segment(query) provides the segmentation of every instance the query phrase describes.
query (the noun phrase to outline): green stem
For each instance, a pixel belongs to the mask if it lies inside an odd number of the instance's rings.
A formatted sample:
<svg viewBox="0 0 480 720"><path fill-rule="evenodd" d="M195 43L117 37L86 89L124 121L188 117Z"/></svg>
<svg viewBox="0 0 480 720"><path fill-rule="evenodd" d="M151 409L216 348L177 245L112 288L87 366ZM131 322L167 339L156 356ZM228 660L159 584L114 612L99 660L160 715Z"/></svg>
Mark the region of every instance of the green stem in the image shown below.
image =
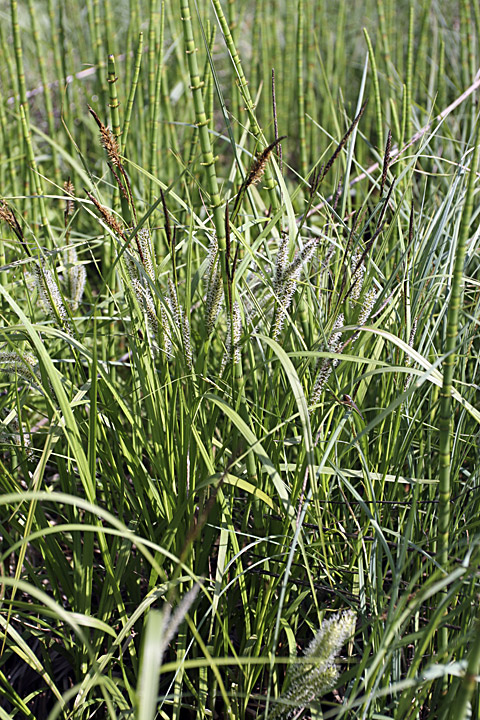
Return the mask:
<svg viewBox="0 0 480 720"><path fill-rule="evenodd" d="M437 543L438 561L445 571L448 565L448 556L451 490L451 439L452 417L452 385L456 356L456 345L458 334L460 308L461 290L466 251L466 244L472 212L475 180L480 148L479 137L479 125L476 132L475 147L471 164L467 190L459 230L448 310L445 349L445 358L442 366L443 374L443 382L440 398L439 439L440 460L439 477L438 538ZM448 629L443 626L440 642L440 649L446 652L448 644Z"/></svg>
<svg viewBox="0 0 480 720"><path fill-rule="evenodd" d="M246 108L250 122L250 129L258 144L264 148L268 145L264 137L256 118L253 102L248 87L248 82L243 71L243 67L232 36L230 29L219 0L212 0L213 5L223 33L226 44L236 71L238 87ZM270 168L267 165L264 176L265 186L269 192L272 208L274 212L278 209L278 198L275 189L276 184Z"/></svg>

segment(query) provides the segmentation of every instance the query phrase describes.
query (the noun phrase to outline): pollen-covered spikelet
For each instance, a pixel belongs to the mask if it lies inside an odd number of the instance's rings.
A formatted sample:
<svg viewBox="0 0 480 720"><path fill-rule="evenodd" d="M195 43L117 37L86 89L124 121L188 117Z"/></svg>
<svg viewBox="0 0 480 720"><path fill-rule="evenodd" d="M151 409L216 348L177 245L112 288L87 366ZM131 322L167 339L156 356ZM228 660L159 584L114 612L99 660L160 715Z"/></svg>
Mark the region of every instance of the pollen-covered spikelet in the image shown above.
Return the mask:
<svg viewBox="0 0 480 720"><path fill-rule="evenodd" d="M156 338L158 330L158 322L156 312L155 303L149 288L146 284L141 282L137 267L131 256L125 251L123 257L130 283L131 288L141 308L144 310L151 335Z"/></svg>
<svg viewBox="0 0 480 720"><path fill-rule="evenodd" d="M191 345L190 326L189 321L184 309L179 303L176 288L171 278L168 278L168 304L176 327L181 337L185 359L188 369L193 370L193 355Z"/></svg>
<svg viewBox="0 0 480 720"><path fill-rule="evenodd" d="M278 339L280 332L282 328L295 292L303 264L309 261L315 252L317 245L317 240L310 240L296 256L290 264L284 269L280 279L277 283L277 269L275 276L273 285L278 287L277 297L278 303L274 326L272 332L273 339Z"/></svg>
<svg viewBox="0 0 480 720"><path fill-rule="evenodd" d="M49 315L56 322L60 321L62 328L67 334L72 335L73 333L69 318L60 291L53 275L47 267L43 267L38 260L35 266L35 278L37 288L41 302Z"/></svg>
<svg viewBox="0 0 480 720"><path fill-rule="evenodd" d="M30 384L37 385L39 381L39 374L37 361L33 356L27 353L19 353L14 351L12 352L0 352L0 371L20 376Z"/></svg>
<svg viewBox="0 0 480 720"><path fill-rule="evenodd" d="M185 358L187 366L191 372L193 368L193 356L191 344L190 331L190 325L185 311L181 306L180 310L181 316L181 324L182 336Z"/></svg>
<svg viewBox="0 0 480 720"><path fill-rule="evenodd" d="M95 111L89 106L88 107L89 111L95 119L100 131L100 141L106 152L109 159L112 164L118 167L121 166L119 149L117 141L113 133L110 128L104 125Z"/></svg>
<svg viewBox="0 0 480 720"><path fill-rule="evenodd" d="M223 292L223 287L218 254L218 245L215 237L213 237L210 244L208 258L208 263L206 277L207 284L206 303L206 323L207 337L211 336L221 307Z"/></svg>
<svg viewBox="0 0 480 720"><path fill-rule="evenodd" d="M83 296L86 282L86 270L84 264L77 264L69 268L68 274L69 278L71 297L71 305L72 311L77 310Z"/></svg>
<svg viewBox="0 0 480 720"><path fill-rule="evenodd" d="M24 446L28 458L32 458L33 454L33 451L31 447L31 438L29 433L25 431L24 427L20 425L17 414L15 413L12 419L7 423L5 422L11 413L6 408L2 408L0 415L3 419L3 422L0 421L0 443L8 443L12 441L19 447ZM8 432L7 432L2 428L8 428Z"/></svg>
<svg viewBox="0 0 480 720"><path fill-rule="evenodd" d="M352 274L351 283L352 288L351 293L352 300L358 300L362 290L365 273L365 267L364 262L360 262L362 255L359 249L357 248L352 255L351 262L351 272Z"/></svg>
<svg viewBox="0 0 480 720"><path fill-rule="evenodd" d="M376 301L377 297L377 292L374 287L366 293L358 319L358 325L362 326L366 324L367 321L370 316Z"/></svg>
<svg viewBox="0 0 480 720"><path fill-rule="evenodd" d="M222 359L221 368L221 374L222 374L229 360L233 357L234 364L238 364L241 358L240 351L240 342L242 327L241 317L239 303L235 301L232 308L232 322L228 324L226 344L226 349ZM232 326L233 328L233 345L232 342Z"/></svg>
<svg viewBox="0 0 480 720"><path fill-rule="evenodd" d="M353 634L355 629L356 617L354 611L348 610L323 621L319 629L304 654L305 662L294 662L290 667L287 673L288 686L286 692L279 699L278 704L270 715L271 718L287 717L295 711L308 706L319 699L323 694L333 687L339 675L335 663L335 659L344 644Z"/></svg>
<svg viewBox="0 0 480 720"><path fill-rule="evenodd" d="M136 236L137 243L143 266L147 274L153 282L155 279L155 266L150 232L148 228L144 227L139 230Z"/></svg>
<svg viewBox="0 0 480 720"><path fill-rule="evenodd" d="M68 267L67 271L70 295L70 306L73 311L77 310L82 299L86 281L86 270L84 265L79 263L76 250L74 246L68 243L66 251L66 259Z"/></svg>
<svg viewBox="0 0 480 720"><path fill-rule="evenodd" d="M335 358L333 360L326 358L321 362L317 363L318 374L315 381L311 394L309 404L310 411L311 413L319 400L323 390L334 367L338 364L339 360ZM344 325L344 315L340 312L333 326L331 334L327 343L327 349L329 352L336 353L340 352L341 346L341 337L342 333L337 330Z"/></svg>
<svg viewBox="0 0 480 720"><path fill-rule="evenodd" d="M287 233L282 233L280 242L276 258L275 269L273 283L273 290L275 295L278 296L280 292L284 275L288 262L289 237Z"/></svg>
<svg viewBox="0 0 480 720"><path fill-rule="evenodd" d="M172 349L171 332L169 322L168 314L164 306L162 304L160 307L161 339L161 346L168 359L173 358Z"/></svg>
<svg viewBox="0 0 480 720"><path fill-rule="evenodd" d="M416 317L413 322L408 343L409 347L413 348L414 341L416 333L418 320ZM407 390L411 382L413 375L409 374L406 378L404 385L404 392ZM412 361L410 355L407 355L405 362L405 366L408 367L412 364Z"/></svg>

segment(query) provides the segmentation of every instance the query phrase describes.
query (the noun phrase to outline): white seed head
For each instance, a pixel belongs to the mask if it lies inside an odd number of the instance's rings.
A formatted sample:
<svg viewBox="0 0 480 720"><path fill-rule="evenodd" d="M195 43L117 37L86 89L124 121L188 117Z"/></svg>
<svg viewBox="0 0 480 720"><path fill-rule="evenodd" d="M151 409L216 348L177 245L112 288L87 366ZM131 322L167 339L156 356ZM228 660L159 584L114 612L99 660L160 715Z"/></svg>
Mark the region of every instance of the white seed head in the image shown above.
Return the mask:
<svg viewBox="0 0 480 720"><path fill-rule="evenodd" d="M353 300L358 300L361 294L365 273L365 266L363 262L357 267L362 255L358 247L352 255L351 262L351 270L352 276L351 281L352 287L351 296Z"/></svg>
<svg viewBox="0 0 480 720"><path fill-rule="evenodd" d="M275 295L279 294L283 282L284 274L288 261L289 241L289 237L287 233L282 233L276 259L273 284L273 288Z"/></svg>
<svg viewBox="0 0 480 720"><path fill-rule="evenodd" d="M136 238L141 251L142 261L143 266L147 274L153 282L155 279L155 266L153 246L149 229L143 226L138 232Z"/></svg>
<svg viewBox="0 0 480 720"><path fill-rule="evenodd" d="M364 299L360 314L358 320L358 325L363 326L367 321L372 311L375 304L377 297L377 292L373 287L366 295Z"/></svg>
<svg viewBox="0 0 480 720"><path fill-rule="evenodd" d="M42 267L38 261L35 268L35 275L37 287L41 301L51 318L56 322L60 321L64 331L71 335L73 334L67 312L59 289L53 275L47 267Z"/></svg>
<svg viewBox="0 0 480 720"><path fill-rule="evenodd" d="M307 706L318 699L333 686L338 678L338 673L335 663L335 659L346 640L352 636L355 630L356 616L353 611L348 610L323 621L318 631L310 643L304 656L313 662L296 662L291 665L287 674L289 681L288 689L273 712L272 717L287 716L300 708Z"/></svg>

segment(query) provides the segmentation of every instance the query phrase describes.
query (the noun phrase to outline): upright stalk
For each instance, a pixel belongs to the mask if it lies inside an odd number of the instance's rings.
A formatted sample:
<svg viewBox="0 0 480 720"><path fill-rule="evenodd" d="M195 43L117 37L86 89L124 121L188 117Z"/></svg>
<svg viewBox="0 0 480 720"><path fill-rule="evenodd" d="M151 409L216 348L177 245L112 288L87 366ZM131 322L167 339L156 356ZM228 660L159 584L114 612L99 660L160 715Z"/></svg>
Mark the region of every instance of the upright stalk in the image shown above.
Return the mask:
<svg viewBox="0 0 480 720"><path fill-rule="evenodd" d="M439 494L437 551L439 564L446 570L448 563L449 528L450 522L451 482L451 469L452 383L456 357L456 345L458 334L461 289L466 251L466 245L472 213L475 178L479 155L479 126L478 124L466 195L459 231L448 311L445 348L445 359L442 366L443 374L443 383L440 395L439 442ZM443 626L440 641L440 650L446 651L448 643L448 629Z"/></svg>
<svg viewBox="0 0 480 720"><path fill-rule="evenodd" d="M224 36L225 42L235 68L238 80L238 87L246 108L250 122L250 127L252 134L260 145L264 147L268 145L264 137L255 115L253 103L248 86L248 82L243 71L243 67L230 30L228 23L221 6L220 0L212 0L213 5ZM275 212L278 208L278 200L275 188L276 184L270 168L266 167L264 176L266 188L269 192L271 205Z"/></svg>

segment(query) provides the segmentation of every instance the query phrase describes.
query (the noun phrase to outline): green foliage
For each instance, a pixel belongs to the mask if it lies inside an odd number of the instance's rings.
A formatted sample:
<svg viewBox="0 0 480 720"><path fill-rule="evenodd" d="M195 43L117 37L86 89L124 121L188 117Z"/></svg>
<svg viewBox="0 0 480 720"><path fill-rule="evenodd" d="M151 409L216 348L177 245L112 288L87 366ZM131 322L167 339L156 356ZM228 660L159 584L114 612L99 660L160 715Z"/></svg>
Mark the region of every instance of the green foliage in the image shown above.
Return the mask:
<svg viewBox="0 0 480 720"><path fill-rule="evenodd" d="M0 470L1 596L0 717L50 720L280 717L375 718L478 717L479 626L476 620L480 551L478 374L479 252L475 89L480 18L476 4L366 0L362 3L271 0L91 1L65 4L53 0L11 1L0 13L0 146Z"/></svg>

